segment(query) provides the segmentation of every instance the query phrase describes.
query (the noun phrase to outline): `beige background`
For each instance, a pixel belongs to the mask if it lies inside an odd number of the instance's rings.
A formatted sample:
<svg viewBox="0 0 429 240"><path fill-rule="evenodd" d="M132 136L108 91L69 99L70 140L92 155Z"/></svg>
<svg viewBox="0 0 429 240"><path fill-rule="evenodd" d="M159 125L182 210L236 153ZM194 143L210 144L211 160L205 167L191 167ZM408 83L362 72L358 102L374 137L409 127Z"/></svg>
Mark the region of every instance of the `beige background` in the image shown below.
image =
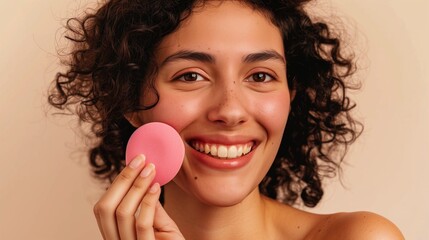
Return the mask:
<svg viewBox="0 0 429 240"><path fill-rule="evenodd" d="M385 1L359 0L334 0L321 4L327 9L320 13L329 15L334 10L336 15L347 17L346 24L354 26L357 31L350 36L362 50L358 53L362 61L360 77L365 77L364 87L356 96L360 104L357 112L367 127L360 140L351 150L347 158L349 165L345 167L342 186L338 180L332 181L320 206L310 211L324 212L370 210L387 217L397 224L407 239L429 239L429 160L426 153L429 148L429 79L429 47L428 16L429 5L427 0L393 0ZM73 14L74 10L85 0L45 0L41 1L25 0L9 1L1 0L0 5L1 12L0 19L0 150L2 154L0 180L0 239L100 239L92 213L92 206L101 191L89 175L81 140L72 129L75 124L70 118L46 116L46 88L59 68L55 55L55 47L60 35L59 29L64 18Z"/></svg>

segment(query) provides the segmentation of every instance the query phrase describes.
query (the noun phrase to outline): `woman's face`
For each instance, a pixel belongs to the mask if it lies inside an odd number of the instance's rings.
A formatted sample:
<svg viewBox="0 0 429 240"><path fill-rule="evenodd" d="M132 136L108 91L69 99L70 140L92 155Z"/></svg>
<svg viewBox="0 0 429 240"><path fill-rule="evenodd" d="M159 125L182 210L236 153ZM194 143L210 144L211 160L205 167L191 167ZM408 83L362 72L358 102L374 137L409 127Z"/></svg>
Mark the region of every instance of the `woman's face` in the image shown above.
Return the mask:
<svg viewBox="0 0 429 240"><path fill-rule="evenodd" d="M256 188L268 170L278 150L289 112L290 96L287 84L284 50L280 31L261 13L234 1L226 1L221 4L208 4L202 8L195 10L181 25L177 31L164 38L156 52L156 59L159 69L154 83L159 94L159 102L154 108L137 114L139 124L155 121L163 122L172 126L179 132L185 143L186 154L182 168L174 180L175 184L192 197L207 204L220 205L224 206L238 203ZM147 103L153 100L146 97L141 103Z"/></svg>

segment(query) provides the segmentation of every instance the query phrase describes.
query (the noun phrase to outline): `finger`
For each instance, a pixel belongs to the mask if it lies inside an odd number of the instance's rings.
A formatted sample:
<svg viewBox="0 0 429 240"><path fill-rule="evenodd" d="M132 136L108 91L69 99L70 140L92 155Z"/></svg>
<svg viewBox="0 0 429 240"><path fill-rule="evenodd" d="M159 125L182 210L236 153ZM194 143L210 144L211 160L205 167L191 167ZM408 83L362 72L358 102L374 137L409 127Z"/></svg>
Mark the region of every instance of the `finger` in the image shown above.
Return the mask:
<svg viewBox="0 0 429 240"><path fill-rule="evenodd" d="M159 201L158 201L155 208L154 226L156 239L163 240L163 239L174 240L179 240L177 239L183 240L184 238L178 227L174 221L172 220L163 207Z"/></svg>
<svg viewBox="0 0 429 240"><path fill-rule="evenodd" d="M150 188L147 193L143 199L141 203L141 208L140 213L137 217L136 229L137 233L137 239L151 240L155 239L153 224L154 224L155 210L156 205L158 201L160 194L160 186L158 183L154 183Z"/></svg>
<svg viewBox="0 0 429 240"><path fill-rule="evenodd" d="M93 211L96 218L97 223L98 227L103 239L106 240L106 237L104 233L103 226L102 227L100 216L98 210L96 210L95 206L93 210Z"/></svg>
<svg viewBox="0 0 429 240"><path fill-rule="evenodd" d="M135 219L135 215L140 204L155 175L154 174L154 165L151 163L144 167L139 176L136 179L128 192L119 205L116 211L116 215L117 219L119 234L122 239L136 239Z"/></svg>
<svg viewBox="0 0 429 240"><path fill-rule="evenodd" d="M165 210L159 201L158 201L155 208L154 227L156 230L164 232L170 232L177 231L179 230L176 224L170 217Z"/></svg>
<svg viewBox="0 0 429 240"><path fill-rule="evenodd" d="M99 227L102 232L104 239L110 240L114 240L119 239L119 233L117 227L116 217L115 214L117 207L130 188L135 179L143 167L144 166L145 158L143 155L139 155L126 167L121 172L114 181L111 186L96 204L94 207L94 212L96 216Z"/></svg>

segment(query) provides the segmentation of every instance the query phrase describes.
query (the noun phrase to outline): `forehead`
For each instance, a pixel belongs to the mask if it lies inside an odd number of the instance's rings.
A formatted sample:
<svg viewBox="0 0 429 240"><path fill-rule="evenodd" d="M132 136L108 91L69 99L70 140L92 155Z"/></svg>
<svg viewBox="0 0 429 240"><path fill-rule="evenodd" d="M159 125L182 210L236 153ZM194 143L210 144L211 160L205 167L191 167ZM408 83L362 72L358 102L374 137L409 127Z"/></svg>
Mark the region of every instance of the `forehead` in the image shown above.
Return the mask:
<svg viewBox="0 0 429 240"><path fill-rule="evenodd" d="M159 46L157 55L165 55L172 51L177 51L187 49L201 51L220 52L224 54L236 52L241 52L245 53L250 52L271 49L283 54L283 43L280 31L271 21L268 16L261 11L253 9L249 6L241 2L235 1L208 1L202 6L197 6L192 12L180 25L177 30L163 39Z"/></svg>

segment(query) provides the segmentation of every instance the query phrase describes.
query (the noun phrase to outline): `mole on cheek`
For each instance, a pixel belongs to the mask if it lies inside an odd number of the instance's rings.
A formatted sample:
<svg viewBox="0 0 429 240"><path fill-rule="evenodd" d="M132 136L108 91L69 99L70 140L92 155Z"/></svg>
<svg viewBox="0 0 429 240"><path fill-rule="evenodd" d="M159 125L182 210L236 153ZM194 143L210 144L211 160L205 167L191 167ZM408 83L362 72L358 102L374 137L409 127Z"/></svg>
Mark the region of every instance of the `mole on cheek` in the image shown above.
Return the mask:
<svg viewBox="0 0 429 240"><path fill-rule="evenodd" d="M197 180L199 178L196 176L195 175L194 180Z"/></svg>

